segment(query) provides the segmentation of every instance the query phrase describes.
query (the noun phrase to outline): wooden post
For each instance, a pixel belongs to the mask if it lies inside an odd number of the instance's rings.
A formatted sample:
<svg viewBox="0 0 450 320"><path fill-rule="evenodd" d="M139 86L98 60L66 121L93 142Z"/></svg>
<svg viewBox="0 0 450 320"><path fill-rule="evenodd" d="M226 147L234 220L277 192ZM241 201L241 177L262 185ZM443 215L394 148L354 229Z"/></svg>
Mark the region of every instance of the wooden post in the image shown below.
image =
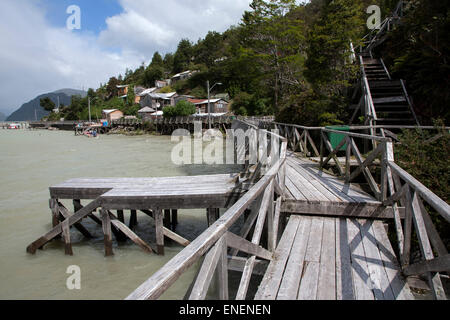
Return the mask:
<svg viewBox="0 0 450 320"><path fill-rule="evenodd" d="M129 227L131 230L135 230L134 229L137 224L137 211L135 210L131 210L129 223Z"/></svg>
<svg viewBox="0 0 450 320"><path fill-rule="evenodd" d="M176 228L178 224L178 211L179 210L175 209L170 210L172 211L171 223L172 231L176 231Z"/></svg>
<svg viewBox="0 0 450 320"><path fill-rule="evenodd" d="M52 227L54 227L59 224L59 212L58 203L58 199L50 199L49 202L49 206L51 210L52 216Z"/></svg>
<svg viewBox="0 0 450 320"><path fill-rule="evenodd" d="M226 239L223 235L224 242L223 240L222 245L221 252L217 267L218 282L219 294L219 299L222 300L228 300L229 298L228 285L228 263Z"/></svg>
<svg viewBox="0 0 450 320"><path fill-rule="evenodd" d="M104 235L105 255L106 256L113 256L112 241L111 226L111 222L108 211L107 210L102 208L101 210L102 226Z"/></svg>
<svg viewBox="0 0 450 320"><path fill-rule="evenodd" d="M62 233L64 238L65 246L65 254L68 255L73 255L72 247L71 243L70 232L69 220L68 218L61 222L62 229Z"/></svg>
<svg viewBox="0 0 450 320"><path fill-rule="evenodd" d="M212 225L213 223L219 219L220 215L220 213L219 208L207 208L207 215L208 227Z"/></svg>
<svg viewBox="0 0 450 320"><path fill-rule="evenodd" d="M74 213L78 211L84 207L81 204L81 203L80 199L73 199L73 201Z"/></svg>
<svg viewBox="0 0 450 320"><path fill-rule="evenodd" d="M118 220L123 223L124 223L125 219L124 218L124 211L122 210L117 210L117 212Z"/></svg>
<svg viewBox="0 0 450 320"><path fill-rule="evenodd" d="M348 135L347 138L346 155L345 174L345 182L348 183L350 182L351 166L351 139Z"/></svg>
<svg viewBox="0 0 450 320"><path fill-rule="evenodd" d="M164 227L169 228L170 228L171 222L171 209L165 209L164 212L164 216L163 223Z"/></svg>
<svg viewBox="0 0 450 320"><path fill-rule="evenodd" d="M157 251L158 255L164 255L164 244L163 221L163 217L162 210L158 208L157 209L153 209L154 221L155 219L156 237Z"/></svg>

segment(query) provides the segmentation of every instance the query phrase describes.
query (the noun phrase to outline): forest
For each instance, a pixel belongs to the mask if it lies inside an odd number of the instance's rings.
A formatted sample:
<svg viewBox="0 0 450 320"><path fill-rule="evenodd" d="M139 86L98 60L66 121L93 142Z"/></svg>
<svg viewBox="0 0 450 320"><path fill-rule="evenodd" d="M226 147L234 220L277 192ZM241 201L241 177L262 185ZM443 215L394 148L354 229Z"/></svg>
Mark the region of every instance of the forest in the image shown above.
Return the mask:
<svg viewBox="0 0 450 320"><path fill-rule="evenodd" d="M211 31L203 38L194 43L188 39L181 39L175 52L164 53L154 52L152 60L134 70L126 69L125 74L112 77L96 89L89 89L88 96L91 101L91 112L94 118L105 108L119 108L127 115L136 115L139 106L134 104L134 94L132 89L126 99L117 98L117 85L153 87L156 80L166 79L175 74L187 70L199 70L190 79L178 81L174 86L162 89L201 98L206 98L206 81L223 83L212 93L226 93L231 101L233 113L240 115L275 115L278 121L313 126L348 123L349 117L349 97L357 84L359 66L350 61L350 43L359 48L362 37L369 32L366 25L369 14L365 11L369 5L378 5L382 11L382 20L397 6L398 0L312 0L305 4L299 4L294 0L253 0L248 11L243 12L241 22L222 33ZM394 77L405 79L417 112L428 125L438 118L448 124L449 78L449 27L448 8L444 2L436 0L410 0L405 2L403 20L389 34L387 41L375 50L377 55L382 56ZM59 115L53 114L49 117L63 117L67 120L87 119L87 98L73 97L71 105L61 108Z"/></svg>

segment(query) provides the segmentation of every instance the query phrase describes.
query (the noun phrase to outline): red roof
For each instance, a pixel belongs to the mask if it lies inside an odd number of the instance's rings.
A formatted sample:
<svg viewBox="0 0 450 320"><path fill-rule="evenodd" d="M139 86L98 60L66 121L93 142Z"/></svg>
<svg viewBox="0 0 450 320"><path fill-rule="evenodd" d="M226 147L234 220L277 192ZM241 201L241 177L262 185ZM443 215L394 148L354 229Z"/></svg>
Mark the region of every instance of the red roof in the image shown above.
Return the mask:
<svg viewBox="0 0 450 320"><path fill-rule="evenodd" d="M207 99L196 99L188 98L187 100L192 103L196 104L197 103L207 103Z"/></svg>

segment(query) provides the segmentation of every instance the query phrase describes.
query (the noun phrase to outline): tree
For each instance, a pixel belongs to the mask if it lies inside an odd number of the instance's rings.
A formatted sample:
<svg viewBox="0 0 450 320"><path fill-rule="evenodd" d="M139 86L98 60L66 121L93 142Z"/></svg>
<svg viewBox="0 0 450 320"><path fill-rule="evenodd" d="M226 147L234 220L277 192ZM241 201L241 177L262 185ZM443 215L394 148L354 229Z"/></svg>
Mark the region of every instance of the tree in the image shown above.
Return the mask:
<svg viewBox="0 0 450 320"><path fill-rule="evenodd" d="M156 51L153 56L151 61L150 66L156 66L163 67L163 60L161 56L158 51Z"/></svg>
<svg viewBox="0 0 450 320"><path fill-rule="evenodd" d="M50 111L51 112L56 108L55 104L49 97L45 97L40 99L40 106L44 108L46 111Z"/></svg>
<svg viewBox="0 0 450 320"><path fill-rule="evenodd" d="M159 65L152 66L150 65L145 71L143 77L143 85L149 87L153 87L155 86L155 82L156 80L160 80L163 78L164 74L162 66L157 66Z"/></svg>
<svg viewBox="0 0 450 320"><path fill-rule="evenodd" d="M163 116L165 117L184 116L188 116L194 114L196 111L195 105L190 102L185 100L181 100L174 106L168 106L163 108Z"/></svg>
<svg viewBox="0 0 450 320"><path fill-rule="evenodd" d="M193 52L193 50L191 42L187 39L182 39L179 43L177 49L177 50L174 56L173 67L173 73L178 73L186 70L190 64Z"/></svg>
<svg viewBox="0 0 450 320"><path fill-rule="evenodd" d="M120 83L118 79L114 77L111 77L108 82L107 87L106 85L107 96L108 100L109 98L117 96L118 92L117 84L118 86Z"/></svg>
<svg viewBox="0 0 450 320"><path fill-rule="evenodd" d="M172 53L169 53L165 54L163 61L164 70L165 74L169 74L172 72L174 64L174 56Z"/></svg>

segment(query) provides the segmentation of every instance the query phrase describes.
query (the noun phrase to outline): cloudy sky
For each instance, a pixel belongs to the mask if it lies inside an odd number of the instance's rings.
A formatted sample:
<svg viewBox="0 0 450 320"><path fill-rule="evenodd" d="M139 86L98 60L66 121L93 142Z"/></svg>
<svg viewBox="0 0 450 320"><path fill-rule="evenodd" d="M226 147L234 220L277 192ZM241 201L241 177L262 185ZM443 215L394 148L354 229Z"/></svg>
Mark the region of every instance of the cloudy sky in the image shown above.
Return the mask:
<svg viewBox="0 0 450 320"><path fill-rule="evenodd" d="M135 68L143 62L147 64L156 50L162 53L173 52L181 38L188 38L194 42L205 35L210 30L221 32L225 30L231 25L237 24L252 0L81 0L3 0L0 12L0 36L2 40L0 54L0 111L8 114L39 94L53 91L63 88L86 89L90 87L97 88L101 82L105 82L112 76L124 73L126 68ZM70 5L77 5L81 12L81 30L69 30L65 24L70 15L66 11Z"/></svg>

